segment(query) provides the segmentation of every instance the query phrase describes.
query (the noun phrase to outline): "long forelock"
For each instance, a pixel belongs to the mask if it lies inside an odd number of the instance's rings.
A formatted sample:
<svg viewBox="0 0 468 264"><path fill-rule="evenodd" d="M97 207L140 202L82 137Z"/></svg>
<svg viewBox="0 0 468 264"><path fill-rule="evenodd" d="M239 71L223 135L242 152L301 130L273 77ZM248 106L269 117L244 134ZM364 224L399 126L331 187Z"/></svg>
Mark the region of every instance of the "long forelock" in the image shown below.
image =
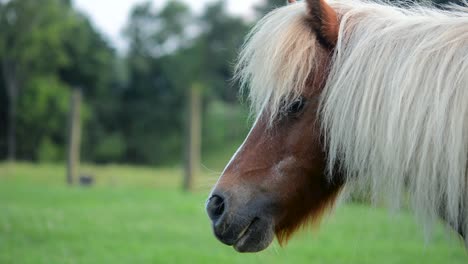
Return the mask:
<svg viewBox="0 0 468 264"><path fill-rule="evenodd" d="M240 81L242 89L247 92L252 111L256 116L262 112L267 113L270 125L280 112L284 110L302 94L306 86L310 73L319 66L316 58L317 44L315 35L306 21L306 8L304 3L298 3L277 9L266 16L255 26L249 34L241 52L235 71L235 78Z"/></svg>
<svg viewBox="0 0 468 264"><path fill-rule="evenodd" d="M433 223L437 216L441 216L453 226L464 232L468 231L467 161L468 157L468 5L446 10L425 7L399 8L380 4L350 0L339 0L332 5L342 13L339 38L335 52L331 71L321 98L321 114L322 130L326 139L329 171L336 171L338 166L345 174L348 184L360 190L369 188L374 201L386 201L397 208L406 188L417 215L427 224Z"/></svg>

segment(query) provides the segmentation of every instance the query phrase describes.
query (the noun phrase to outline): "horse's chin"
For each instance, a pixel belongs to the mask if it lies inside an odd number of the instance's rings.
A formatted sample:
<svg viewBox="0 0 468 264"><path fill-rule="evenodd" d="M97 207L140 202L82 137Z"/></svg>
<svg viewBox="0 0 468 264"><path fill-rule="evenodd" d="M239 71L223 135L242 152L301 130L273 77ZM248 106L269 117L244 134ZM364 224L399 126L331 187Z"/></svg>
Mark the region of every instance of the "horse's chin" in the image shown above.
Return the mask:
<svg viewBox="0 0 468 264"><path fill-rule="evenodd" d="M274 228L273 224L269 221L263 220L256 217L252 222L239 238L233 245L234 249L239 252L258 252L263 250L267 248L271 244L275 237Z"/></svg>
<svg viewBox="0 0 468 264"><path fill-rule="evenodd" d="M214 234L220 242L232 247L239 252L258 252L267 248L272 242L275 236L273 220L270 216L260 214L256 216L251 216L251 210L246 213L241 212L226 214L214 222L212 227Z"/></svg>

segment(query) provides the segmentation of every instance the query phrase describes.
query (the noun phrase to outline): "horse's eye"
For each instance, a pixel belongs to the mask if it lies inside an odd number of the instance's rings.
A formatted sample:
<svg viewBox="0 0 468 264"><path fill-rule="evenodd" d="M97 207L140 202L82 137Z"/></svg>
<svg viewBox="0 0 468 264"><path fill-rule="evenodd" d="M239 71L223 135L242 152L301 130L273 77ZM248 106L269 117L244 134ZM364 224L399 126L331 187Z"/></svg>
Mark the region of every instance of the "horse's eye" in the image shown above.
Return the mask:
<svg viewBox="0 0 468 264"><path fill-rule="evenodd" d="M287 110L287 114L288 114L292 115L300 113L303 109L305 105L306 101L303 97L300 97L289 106Z"/></svg>

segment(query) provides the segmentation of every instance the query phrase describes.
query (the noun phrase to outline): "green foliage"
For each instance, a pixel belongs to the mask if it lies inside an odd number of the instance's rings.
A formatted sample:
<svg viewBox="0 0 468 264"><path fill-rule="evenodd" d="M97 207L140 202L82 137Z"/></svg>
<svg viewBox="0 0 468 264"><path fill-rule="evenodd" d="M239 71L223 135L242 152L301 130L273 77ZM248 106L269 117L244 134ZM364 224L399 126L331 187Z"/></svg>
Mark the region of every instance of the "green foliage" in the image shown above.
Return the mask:
<svg viewBox="0 0 468 264"><path fill-rule="evenodd" d="M63 148L59 145L55 143L52 142L50 138L46 138L41 141L41 142L37 150L38 160L41 162L55 162L63 160L63 152L64 154Z"/></svg>
<svg viewBox="0 0 468 264"><path fill-rule="evenodd" d="M203 122L203 136L204 140L203 145L203 153L219 153L219 150L232 145L239 146L245 135L247 135L250 125L246 118L248 109L237 104L228 104L223 101L215 100L206 105L206 111Z"/></svg>
<svg viewBox="0 0 468 264"><path fill-rule="evenodd" d="M18 114L14 116L17 128L16 135L18 143L18 151L17 155L20 159L37 160L63 160L65 151L67 127L67 114L69 110L69 88L81 87L85 92L85 104L83 108L85 127L94 130L106 131L110 129L107 123L98 121L104 118L108 111L99 111L99 103L103 102L102 98L111 97L112 79L116 79L113 66L115 58L113 51L85 17L73 9L69 1L57 0L34 1L30 0L13 0L0 3L0 29L2 33L0 40L0 60L3 66L2 71L3 80L1 88L8 92L8 105L16 104ZM94 137L84 139L85 147L101 139ZM5 148L2 144L0 152L4 152ZM93 125L100 123L99 129Z"/></svg>
<svg viewBox="0 0 468 264"><path fill-rule="evenodd" d="M68 24L67 6L63 1L55 0L45 0L40 2L32 0L18 0L14 1L1 1L0 6L0 30L2 34L0 38L0 70L8 101L7 108L8 118L6 123L8 127L8 155L9 159L15 159L19 149L20 155L23 143L17 148L15 143L24 141L17 134L21 133L22 128L18 121L18 106L24 87L28 85L29 81L39 75L49 75L66 62L66 55L61 48L62 34L66 29ZM23 153L20 158L29 159L37 153Z"/></svg>
<svg viewBox="0 0 468 264"><path fill-rule="evenodd" d="M82 15L78 13L72 13L72 21L62 36L62 49L67 55L67 63L63 65L59 68L59 77L73 88L79 87L84 90L86 95L96 95L104 92L108 92L110 82L113 74L114 52L104 40L100 34L93 28L88 20Z"/></svg>
<svg viewBox="0 0 468 264"><path fill-rule="evenodd" d="M169 1L160 9L155 8L149 1L133 7L125 32L130 47L125 58L119 57L93 27L87 17L73 9L70 1L54 0L37 1L29 0L13 0L0 3L0 29L3 33L0 37L0 60L12 65L11 77L16 83L17 99L5 96L7 103L17 105L17 114L14 118L17 126L18 158L27 160L48 161L63 160L66 149L66 139L70 89L81 88L84 92L82 146L82 159L101 163L120 162L147 164L169 164L181 160L183 151L187 95L188 88L198 84L203 90L203 105L211 107L205 109L204 151L209 152L220 148L222 144L232 144L241 140L245 126L226 132L227 124L224 120L235 122L245 120L233 103L237 101L237 88L229 84L234 60L248 27L244 21L227 13L224 0L210 4L201 15L196 17L182 1ZM211 113L213 100L219 105L232 104L222 113ZM3 81L0 87L6 94L9 79ZM6 153L5 140L0 140L0 152ZM1 108L4 114L9 111L4 103ZM237 120L233 120L229 111L234 111Z"/></svg>
<svg viewBox="0 0 468 264"><path fill-rule="evenodd" d="M122 101L125 111L121 114L125 127L122 127L122 134L127 144L124 159L131 162L153 164L169 163L182 158L187 96L188 89L196 85L202 87L205 105L217 98L234 101L238 90L229 88L228 81L231 77L231 64L241 43L247 27L241 19L233 17L226 13L224 2L218 2L208 6L200 18L195 17L183 3L178 1L170 1L160 10L156 10L149 2L138 5L133 10L125 32L130 44L127 60L129 79L126 88L122 94ZM209 148L214 149L220 145L210 145L212 133L205 133L204 141ZM202 31L195 37L190 33L195 25ZM213 126L207 129L218 129L212 122Z"/></svg>
<svg viewBox="0 0 468 264"><path fill-rule="evenodd" d="M70 14L70 22L66 32L62 36L63 39L62 48L67 55L68 61L58 69L58 74L63 81L72 89L81 89L84 93L85 98L84 100L83 123L82 158L86 161L96 161L96 162L119 159L122 151L118 149L123 147L116 139L115 127L114 123L117 118L113 117L119 110L118 92L116 87L121 78L117 74L117 69L115 65L117 60L114 50L109 46L101 35L92 26L89 20L85 16L75 11ZM109 150L103 150L103 146L109 146ZM110 140L118 145L109 145Z"/></svg>
<svg viewBox="0 0 468 264"><path fill-rule="evenodd" d="M115 133L109 134L102 138L102 139L94 149L95 155L94 160L97 162L101 162L109 160L121 160L126 148L125 141L122 136L119 132Z"/></svg>
<svg viewBox="0 0 468 264"><path fill-rule="evenodd" d="M171 1L161 10L154 10L150 2L144 3L135 7L131 13L130 19L125 32L130 44L130 49L127 56L128 82L125 89L121 95L121 102L122 106L121 119L123 126L120 128L126 143L124 157L126 161L137 163L158 164L175 160L181 157L182 142L181 142L183 127L182 121L184 100L184 94L183 89L174 85L182 76L171 78L166 74L167 68L173 65L172 57L168 53L171 47L166 44L170 42L177 48L181 44L181 40L185 38L185 24L190 15L188 7L177 1ZM169 70L177 72L181 69L180 64Z"/></svg>
<svg viewBox="0 0 468 264"><path fill-rule="evenodd" d="M18 127L17 134L18 138L21 142L18 147L18 156L32 160L63 160L65 151L65 138L67 130L67 118L69 99L70 94L67 86L53 75L48 76L42 75L29 79L18 102ZM46 152L44 148L48 149Z"/></svg>
<svg viewBox="0 0 468 264"><path fill-rule="evenodd" d="M18 71L24 74L33 71L46 71L51 69L66 62L66 55L61 48L62 42L62 33L66 30L69 20L67 16L66 6L62 4L60 0L45 0L41 1L31 0L13 0L0 4L0 30L2 33L0 40L0 58Z"/></svg>
<svg viewBox="0 0 468 264"><path fill-rule="evenodd" d="M225 1L218 1L206 7L205 11L199 19L201 26L203 30L193 48L195 53L199 56L199 63L198 67L202 70L196 75L200 82L204 83L209 89L206 93L207 98L219 98L227 102L236 103L237 99L238 89L234 84L229 82L232 78L233 66L248 29L248 25L240 18L231 16L227 13Z"/></svg>
<svg viewBox="0 0 468 264"><path fill-rule="evenodd" d="M255 6L255 10L257 14L257 16L261 18L262 17L271 11L279 7L286 5L287 1L288 0L263 0L260 4Z"/></svg>
<svg viewBox="0 0 468 264"><path fill-rule="evenodd" d="M7 124L7 113L8 115L7 108L8 102L6 90L2 76L0 74L0 124ZM0 131L0 160L2 160L6 158L6 154L4 150L6 150L7 143L6 139L7 133L6 125L4 125Z"/></svg>

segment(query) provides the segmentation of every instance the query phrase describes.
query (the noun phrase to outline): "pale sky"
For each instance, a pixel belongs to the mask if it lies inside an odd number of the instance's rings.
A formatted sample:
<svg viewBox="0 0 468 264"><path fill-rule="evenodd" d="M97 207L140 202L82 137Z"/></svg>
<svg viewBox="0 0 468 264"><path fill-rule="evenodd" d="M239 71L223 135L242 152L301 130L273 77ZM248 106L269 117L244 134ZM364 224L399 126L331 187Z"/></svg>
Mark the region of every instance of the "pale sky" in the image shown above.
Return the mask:
<svg viewBox="0 0 468 264"><path fill-rule="evenodd" d="M121 33L123 28L126 23L128 15L133 5L143 2L145 0L114 0L110 1L100 0L74 0L75 6L80 10L89 15L95 27L107 37L112 45L120 50L125 49L126 45ZM229 11L244 17L249 17L253 15L252 6L262 0L227 0L227 6ZM202 11L204 6L208 3L214 2L216 0L182 0L185 2L198 14ZM168 1L166 0L152 0L155 7L161 7Z"/></svg>

